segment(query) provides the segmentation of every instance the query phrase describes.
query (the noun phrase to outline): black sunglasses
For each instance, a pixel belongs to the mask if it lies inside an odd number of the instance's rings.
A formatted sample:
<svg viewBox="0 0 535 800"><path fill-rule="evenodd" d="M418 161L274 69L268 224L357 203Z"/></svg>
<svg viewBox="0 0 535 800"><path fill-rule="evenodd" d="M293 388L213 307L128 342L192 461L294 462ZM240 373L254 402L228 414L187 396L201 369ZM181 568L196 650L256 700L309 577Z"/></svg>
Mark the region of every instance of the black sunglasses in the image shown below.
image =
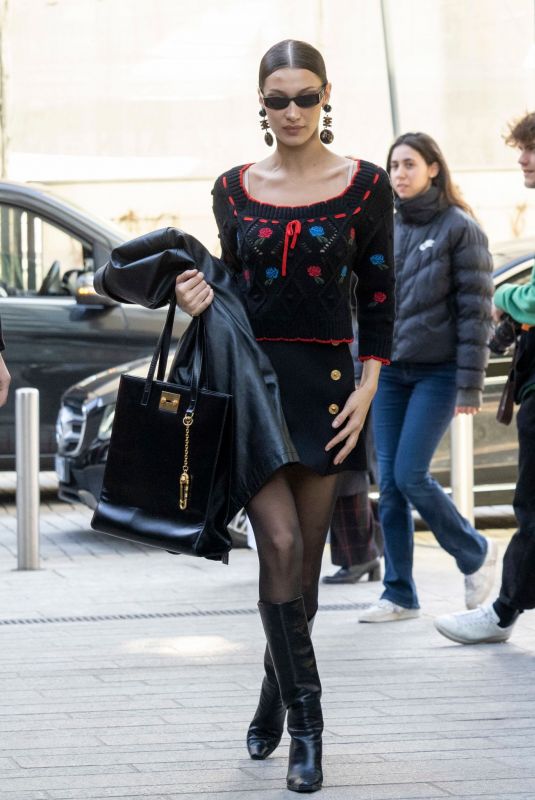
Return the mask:
<svg viewBox="0 0 535 800"><path fill-rule="evenodd" d="M301 108L310 108L318 105L321 101L325 93L325 85L323 85L319 91L315 93L305 94L290 98L283 96L271 96L267 97L262 95L263 102L266 107L272 110L282 110L288 107L291 101Z"/></svg>

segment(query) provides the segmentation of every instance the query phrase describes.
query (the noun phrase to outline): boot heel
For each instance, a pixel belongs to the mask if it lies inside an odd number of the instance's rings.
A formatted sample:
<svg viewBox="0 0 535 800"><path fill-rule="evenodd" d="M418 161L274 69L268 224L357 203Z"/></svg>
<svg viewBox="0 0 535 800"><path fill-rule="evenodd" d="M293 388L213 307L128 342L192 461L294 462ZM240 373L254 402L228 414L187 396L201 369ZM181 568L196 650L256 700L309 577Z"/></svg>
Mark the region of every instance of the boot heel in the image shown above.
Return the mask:
<svg viewBox="0 0 535 800"><path fill-rule="evenodd" d="M380 581L382 577L381 570L381 566L382 565L378 564L377 565L373 567L373 568L368 574L368 581Z"/></svg>

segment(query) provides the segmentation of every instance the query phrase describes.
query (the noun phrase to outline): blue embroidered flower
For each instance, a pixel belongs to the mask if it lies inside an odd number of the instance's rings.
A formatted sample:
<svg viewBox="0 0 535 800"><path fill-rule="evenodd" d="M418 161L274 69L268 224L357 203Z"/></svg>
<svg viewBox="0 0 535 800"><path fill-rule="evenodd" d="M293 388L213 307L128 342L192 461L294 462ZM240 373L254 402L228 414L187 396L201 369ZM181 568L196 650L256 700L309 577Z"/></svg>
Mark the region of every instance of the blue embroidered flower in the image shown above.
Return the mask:
<svg viewBox="0 0 535 800"><path fill-rule="evenodd" d="M380 254L375 254L370 257L371 264L375 265L379 265L384 264L385 260L384 255Z"/></svg>
<svg viewBox="0 0 535 800"><path fill-rule="evenodd" d="M327 244L327 238L325 235L325 228L321 225L311 225L308 231L313 237L323 244Z"/></svg>
<svg viewBox="0 0 535 800"><path fill-rule="evenodd" d="M268 267L265 271L266 278L265 285L270 285L274 280L278 278L279 274L279 269L275 267Z"/></svg>
<svg viewBox="0 0 535 800"><path fill-rule="evenodd" d="M339 281L339 283L342 283L345 279L348 273L348 268L347 266L343 266L340 272Z"/></svg>

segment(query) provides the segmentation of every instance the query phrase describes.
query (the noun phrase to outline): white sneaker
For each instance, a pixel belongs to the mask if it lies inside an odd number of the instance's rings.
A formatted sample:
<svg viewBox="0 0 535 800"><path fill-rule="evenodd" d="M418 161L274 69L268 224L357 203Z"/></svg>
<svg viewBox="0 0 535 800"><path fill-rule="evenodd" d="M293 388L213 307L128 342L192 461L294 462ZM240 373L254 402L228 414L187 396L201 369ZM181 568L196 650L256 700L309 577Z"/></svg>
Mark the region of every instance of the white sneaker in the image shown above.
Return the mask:
<svg viewBox="0 0 535 800"><path fill-rule="evenodd" d="M475 609L487 598L493 586L496 572L497 560L497 544L493 541L487 538L488 546L487 554L483 563L479 570L474 573L469 575L465 575L465 604L468 609Z"/></svg>
<svg viewBox="0 0 535 800"><path fill-rule="evenodd" d="M499 619L492 606L488 605L471 611L441 616L434 620L435 626L439 633L453 641L464 644L504 642L510 637L515 623L507 627L498 626Z"/></svg>
<svg viewBox="0 0 535 800"><path fill-rule="evenodd" d="M377 603L362 611L358 617L358 622L369 623L386 622L406 619L415 618L420 616L420 609L416 608L407 608L397 605L386 599L380 599Z"/></svg>

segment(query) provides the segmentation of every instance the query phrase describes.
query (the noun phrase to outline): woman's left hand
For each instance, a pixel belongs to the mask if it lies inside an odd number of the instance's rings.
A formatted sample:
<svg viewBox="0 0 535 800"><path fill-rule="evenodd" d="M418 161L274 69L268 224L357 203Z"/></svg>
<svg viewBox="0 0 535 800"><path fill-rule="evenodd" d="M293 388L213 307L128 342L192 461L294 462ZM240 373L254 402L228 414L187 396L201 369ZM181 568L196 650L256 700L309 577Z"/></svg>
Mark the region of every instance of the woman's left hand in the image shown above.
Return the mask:
<svg viewBox="0 0 535 800"><path fill-rule="evenodd" d="M345 440L345 444L333 460L334 465L340 465L352 451L356 445L376 390L375 386L365 386L361 385L352 392L342 410L333 421L333 428L342 428L326 446L324 450L328 451Z"/></svg>
<svg viewBox="0 0 535 800"><path fill-rule="evenodd" d="M480 411L480 407L466 406L455 406L455 417L459 414L463 414L476 415Z"/></svg>

